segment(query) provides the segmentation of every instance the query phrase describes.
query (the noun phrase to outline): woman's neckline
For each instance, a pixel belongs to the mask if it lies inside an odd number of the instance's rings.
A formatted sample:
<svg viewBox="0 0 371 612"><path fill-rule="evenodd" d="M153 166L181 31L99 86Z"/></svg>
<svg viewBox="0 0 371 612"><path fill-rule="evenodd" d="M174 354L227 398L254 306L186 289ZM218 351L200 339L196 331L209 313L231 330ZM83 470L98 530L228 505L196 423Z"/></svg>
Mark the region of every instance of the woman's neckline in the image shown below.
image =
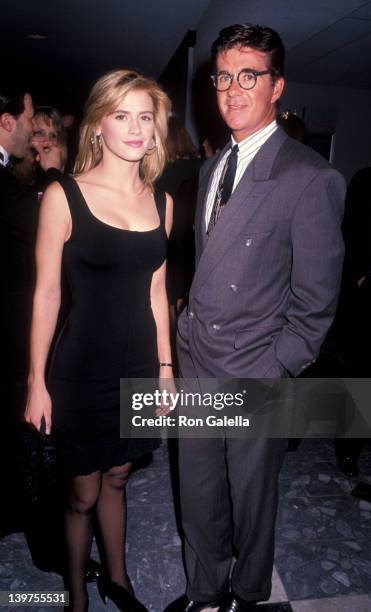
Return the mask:
<svg viewBox="0 0 371 612"><path fill-rule="evenodd" d="M156 208L159 219L159 225L154 228L150 230L131 230L126 228L122 228L108 223L102 220L93 213L88 204L83 193L79 184L75 178L71 177L78 189L80 195L82 199L83 203L89 214L95 221L102 225L115 230L136 234L142 233L147 234L157 231L161 228L161 222L157 206L156 197L154 194L155 205L156 203Z"/></svg>

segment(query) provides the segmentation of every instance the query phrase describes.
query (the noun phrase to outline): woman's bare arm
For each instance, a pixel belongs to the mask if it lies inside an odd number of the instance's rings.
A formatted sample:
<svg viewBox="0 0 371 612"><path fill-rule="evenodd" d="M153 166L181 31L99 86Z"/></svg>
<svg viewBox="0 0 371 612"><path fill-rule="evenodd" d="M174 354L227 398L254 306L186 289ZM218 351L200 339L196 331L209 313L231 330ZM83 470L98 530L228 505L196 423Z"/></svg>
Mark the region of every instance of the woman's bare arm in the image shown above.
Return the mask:
<svg viewBox="0 0 371 612"><path fill-rule="evenodd" d="M46 433L50 433L51 423L51 402L45 386L45 368L49 350L55 329L61 300L61 262L64 243L70 235L72 223L64 191L58 183L53 183L46 191L41 203L36 248L36 284L33 303L33 309L31 329L29 387L25 419L40 430L42 417L45 417Z"/></svg>

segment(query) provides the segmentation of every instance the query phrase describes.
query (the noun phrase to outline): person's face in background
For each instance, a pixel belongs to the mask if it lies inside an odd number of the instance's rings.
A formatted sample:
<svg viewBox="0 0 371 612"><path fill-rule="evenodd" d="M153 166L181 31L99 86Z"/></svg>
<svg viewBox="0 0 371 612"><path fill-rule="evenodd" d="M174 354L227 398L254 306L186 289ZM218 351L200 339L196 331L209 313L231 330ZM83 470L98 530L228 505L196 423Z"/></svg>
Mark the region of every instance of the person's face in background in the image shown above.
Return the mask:
<svg viewBox="0 0 371 612"><path fill-rule="evenodd" d="M33 131L33 123L34 109L32 99L29 94L25 94L24 99L24 111L16 120L15 127L12 140L13 140L11 153L17 158L23 158L26 154L29 147L31 138Z"/></svg>
<svg viewBox="0 0 371 612"><path fill-rule="evenodd" d="M36 143L43 146L48 147L58 144L58 134L56 129L51 121L48 124L42 116L36 114L34 118L34 127L33 132L32 143Z"/></svg>
<svg viewBox="0 0 371 612"><path fill-rule="evenodd" d="M64 168L67 158L67 146L56 127L51 120L47 122L43 116L36 114L34 118L34 125L33 134L31 142L31 145L36 153L36 162L39 163L42 152L49 153L55 146L60 150L62 167Z"/></svg>

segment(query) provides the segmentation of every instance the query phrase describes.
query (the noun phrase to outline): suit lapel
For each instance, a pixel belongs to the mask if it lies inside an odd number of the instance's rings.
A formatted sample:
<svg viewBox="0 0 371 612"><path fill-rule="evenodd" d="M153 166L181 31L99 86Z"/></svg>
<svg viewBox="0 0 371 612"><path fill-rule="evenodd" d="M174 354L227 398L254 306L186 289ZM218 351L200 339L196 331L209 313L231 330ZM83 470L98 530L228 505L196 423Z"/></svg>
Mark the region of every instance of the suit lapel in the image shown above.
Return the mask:
<svg viewBox="0 0 371 612"><path fill-rule="evenodd" d="M205 204L211 183L212 177L216 164L211 167L210 173L203 183L202 199L204 203L202 207L202 218L198 220L198 232L202 237L202 248L199 252L199 259L191 290L194 296L207 279L212 271L233 243L241 228L247 221L253 217L260 204L275 187L278 181L270 179L273 164L280 148L287 137L283 130L278 128L262 147L244 173L230 199L213 231L207 240L204 221L205 211Z"/></svg>

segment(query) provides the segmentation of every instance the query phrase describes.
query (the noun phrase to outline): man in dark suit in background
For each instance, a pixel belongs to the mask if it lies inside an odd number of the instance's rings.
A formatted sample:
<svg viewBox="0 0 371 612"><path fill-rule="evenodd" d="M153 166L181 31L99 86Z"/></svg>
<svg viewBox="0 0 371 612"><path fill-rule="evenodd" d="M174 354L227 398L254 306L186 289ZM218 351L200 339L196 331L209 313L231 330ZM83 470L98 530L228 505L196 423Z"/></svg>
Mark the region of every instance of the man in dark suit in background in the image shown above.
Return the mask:
<svg viewBox="0 0 371 612"><path fill-rule="evenodd" d="M34 110L31 96L27 93L22 93L9 98L0 95L0 264L1 268L0 333L2 352L1 379L1 411L3 438L1 449L1 472L2 490L6 492L2 506L3 519L0 528L3 533L24 525L24 518L30 514L29 510L25 513L20 494L18 469L23 427L21 423L23 413L27 386L29 343L33 288L35 279L34 256L39 206L37 196L32 190L18 181L11 171L13 158L22 159L29 149L33 132L33 120ZM37 149L41 167L45 172L50 183L62 167L60 147L41 147ZM47 560L40 558L40 545L36 549L32 547L35 562L43 567ZM31 538L34 531L27 528L27 533ZM50 548L50 537L47 552Z"/></svg>
<svg viewBox="0 0 371 612"><path fill-rule="evenodd" d="M343 178L317 153L288 137L276 123L276 104L283 90L284 50L280 36L269 28L243 24L224 28L213 45L215 72L213 76L219 110L231 133L231 141L220 154L205 163L201 171L195 226L196 252L196 271L190 292L188 309L180 317L178 328L178 356L182 376L192 378L266 378L295 377L314 361L334 315L340 283L343 255L341 229L345 184ZM270 598L274 548L274 529L278 498L278 477L287 442L280 439L225 439L179 439L179 459L181 506L185 540L185 558L188 582L187 595L168 607L168 611L193 612L219 606L219 612L239 612L251 609L252 603ZM236 561L230 578L233 556Z"/></svg>
<svg viewBox="0 0 371 612"><path fill-rule="evenodd" d="M0 97L0 247L2 297L1 301L0 334L3 349L2 354L3 361L1 374L2 380L2 388L6 390L3 396L4 405L2 411L13 417L16 409L20 409L21 388L24 384L27 370L27 338L29 334L29 315L34 275L33 270L33 252L37 223L37 203L18 182L11 172L11 157L23 158L29 148L33 130L33 117L34 111L31 96L26 93L10 99Z"/></svg>
<svg viewBox="0 0 371 612"><path fill-rule="evenodd" d="M35 150L40 167L45 173L45 186L59 178L63 167L64 150L59 143L43 143L32 141L34 108L30 94L24 93L9 98L0 95L0 264L1 268L0 337L2 351L1 384L1 412L3 436L0 461L0 487L3 492L2 517L0 524L0 533L6 533L15 528L24 527L34 563L41 569L64 572L63 506L51 497L49 504L45 502L25 508L20 497L17 468L22 441L22 420L27 389L30 329L33 291L35 280L34 255L38 220L39 204L37 196L33 189L21 184L11 172L12 158L22 159L31 144ZM86 575L88 582L100 575L100 565L90 560Z"/></svg>
<svg viewBox="0 0 371 612"><path fill-rule="evenodd" d="M31 190L19 183L11 171L12 158L22 159L30 146L33 129L33 118L34 110L31 95L26 93L8 99L0 95L0 256L2 297L1 301L0 334L2 345L3 366L1 371L4 404L3 410L12 418L24 408L24 398L28 366L28 345L32 296L34 284L34 252L38 215L38 200ZM47 172L49 181L53 180L61 168L61 152L58 146L45 148L40 146L37 151L42 169Z"/></svg>

